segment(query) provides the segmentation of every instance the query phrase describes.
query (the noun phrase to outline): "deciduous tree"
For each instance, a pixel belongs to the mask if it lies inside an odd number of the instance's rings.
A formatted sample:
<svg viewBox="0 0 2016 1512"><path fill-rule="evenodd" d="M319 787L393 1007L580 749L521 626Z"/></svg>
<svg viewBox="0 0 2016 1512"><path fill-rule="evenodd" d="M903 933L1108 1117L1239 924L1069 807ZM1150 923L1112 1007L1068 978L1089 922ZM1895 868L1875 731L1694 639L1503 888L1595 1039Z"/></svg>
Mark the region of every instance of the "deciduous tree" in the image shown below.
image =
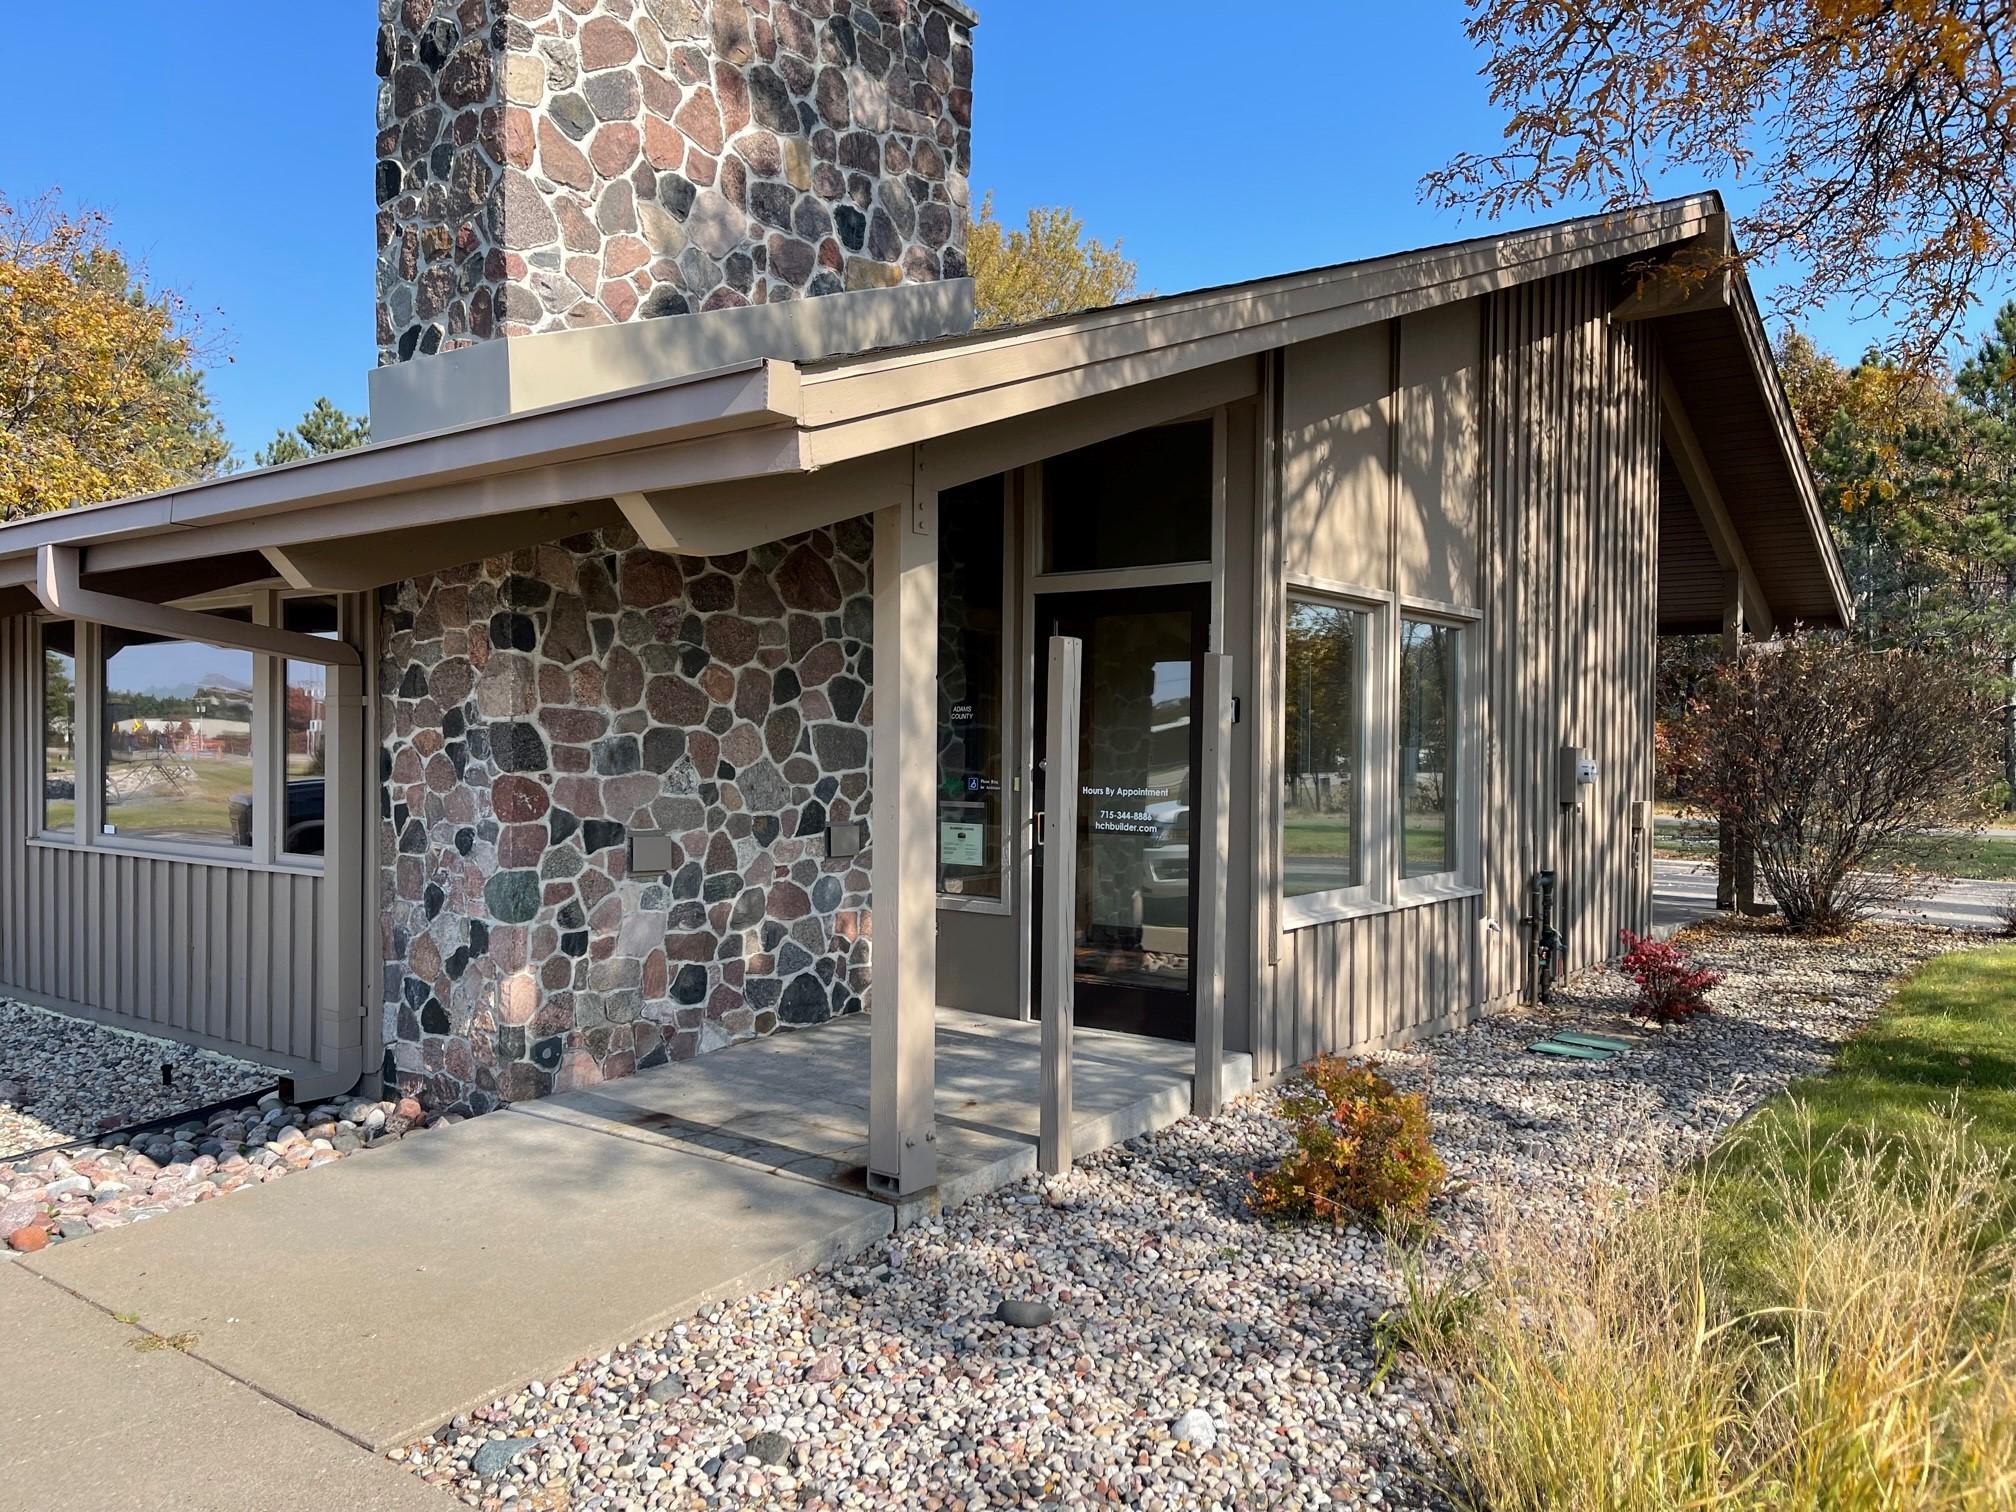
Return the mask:
<svg viewBox="0 0 2016 1512"><path fill-rule="evenodd" d="M995 216L992 197L989 193L969 234L968 261L975 282L979 325L988 326L1015 324L1084 309L1106 306L1134 296L1138 265L1124 256L1119 240L1107 245L1085 235L1083 222L1066 207L1032 207L1024 229L1008 231Z"/></svg>
<svg viewBox="0 0 2016 1512"><path fill-rule="evenodd" d="M1801 634L1764 643L1719 669L1694 711L1699 734L1688 789L1707 810L1722 814L1738 845L1753 853L1757 872L1793 928L1825 933L1844 929L1877 905L1901 898L1909 887L1883 859L1894 842L1925 831L1973 822L1991 771L1993 708L1986 677L1954 651L1872 650L1843 634Z"/></svg>
<svg viewBox="0 0 2016 1512"><path fill-rule="evenodd" d="M227 464L229 449L204 389L194 322L184 301L172 291L149 289L107 240L103 216L65 214L50 196L20 207L0 196L0 521L167 487L214 474Z"/></svg>
<svg viewBox="0 0 2016 1512"><path fill-rule="evenodd" d="M1785 257L1797 272L1779 298L1789 315L1844 297L1892 320L1898 332L1895 355L1915 371L1930 363L1969 310L1983 282L2016 254L2016 23L2003 0L1470 0L1469 35L1490 53L1484 71L1491 101L1508 116L1501 147L1462 154L1424 181L1431 198L1490 214L1580 200L1618 207L1645 202L1663 177L1757 182L1764 195L1736 218L1746 258Z"/></svg>

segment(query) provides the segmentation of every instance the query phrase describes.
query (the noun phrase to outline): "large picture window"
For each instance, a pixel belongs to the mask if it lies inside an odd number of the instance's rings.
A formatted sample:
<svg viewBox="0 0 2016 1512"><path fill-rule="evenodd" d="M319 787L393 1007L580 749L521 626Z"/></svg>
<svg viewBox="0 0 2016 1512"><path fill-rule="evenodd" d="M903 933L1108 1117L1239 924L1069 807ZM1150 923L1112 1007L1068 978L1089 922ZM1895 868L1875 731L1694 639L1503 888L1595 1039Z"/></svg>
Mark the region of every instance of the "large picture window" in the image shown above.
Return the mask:
<svg viewBox="0 0 2016 1512"><path fill-rule="evenodd" d="M1290 600L1285 638L1282 846L1283 897L1293 898L1359 887L1365 883L1364 766L1363 729L1369 616L1363 611L1335 604Z"/></svg>
<svg viewBox="0 0 2016 1512"><path fill-rule="evenodd" d="M103 828L108 837L249 849L253 841L254 754L253 749L254 659L252 653L106 627L101 632L103 680ZM218 617L249 619L248 611L221 610Z"/></svg>
<svg viewBox="0 0 2016 1512"><path fill-rule="evenodd" d="M41 828L47 832L71 832L75 829L77 808L77 625L68 621L48 621L42 627L42 765Z"/></svg>
<svg viewBox="0 0 2016 1512"><path fill-rule="evenodd" d="M1402 619L1400 639L1397 760L1401 877L1410 878L1453 872L1458 868L1457 828L1460 776L1458 740L1460 657L1460 630L1427 620Z"/></svg>

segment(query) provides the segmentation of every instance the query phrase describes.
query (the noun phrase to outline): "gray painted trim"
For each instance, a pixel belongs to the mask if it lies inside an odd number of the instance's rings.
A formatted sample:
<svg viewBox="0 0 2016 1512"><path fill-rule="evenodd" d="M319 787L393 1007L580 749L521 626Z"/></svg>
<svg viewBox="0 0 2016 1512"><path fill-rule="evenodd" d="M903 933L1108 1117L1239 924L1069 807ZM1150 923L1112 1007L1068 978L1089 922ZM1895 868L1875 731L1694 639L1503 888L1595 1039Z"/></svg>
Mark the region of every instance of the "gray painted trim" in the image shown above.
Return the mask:
<svg viewBox="0 0 2016 1512"><path fill-rule="evenodd" d="M909 345L972 330L975 310L973 282L966 279L857 291L823 297L479 342L461 348L375 369L368 377L372 436L382 441L462 427L771 359L795 363L870 348Z"/></svg>

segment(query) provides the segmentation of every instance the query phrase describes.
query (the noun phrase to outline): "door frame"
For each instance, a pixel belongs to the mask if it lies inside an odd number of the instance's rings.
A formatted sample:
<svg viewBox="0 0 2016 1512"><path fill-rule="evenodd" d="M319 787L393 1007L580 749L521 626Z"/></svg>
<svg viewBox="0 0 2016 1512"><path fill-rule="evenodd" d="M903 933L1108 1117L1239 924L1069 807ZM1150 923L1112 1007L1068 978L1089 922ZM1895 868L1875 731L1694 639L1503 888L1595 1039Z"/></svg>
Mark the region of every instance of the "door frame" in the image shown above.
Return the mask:
<svg viewBox="0 0 2016 1512"><path fill-rule="evenodd" d="M1037 658L1047 652L1037 636L1036 600L1041 595L1122 588L1204 584L1209 588L1205 654L1221 654L1227 649L1226 539L1229 483L1229 409L1224 406L1170 418L1140 430L1207 419L1212 423L1212 497L1209 560L1114 570L1052 573L1042 572L1043 462L1032 462L1016 469L1009 504L1020 540L1019 562L1020 601L1013 619L1014 744L1021 754L1014 772L1012 798L1016 836L1014 893L1018 959L1017 1012L1020 1020L1033 1023L1034 941L1039 922L1034 916L1035 813L1032 783L1026 780L1040 754L1035 750Z"/></svg>

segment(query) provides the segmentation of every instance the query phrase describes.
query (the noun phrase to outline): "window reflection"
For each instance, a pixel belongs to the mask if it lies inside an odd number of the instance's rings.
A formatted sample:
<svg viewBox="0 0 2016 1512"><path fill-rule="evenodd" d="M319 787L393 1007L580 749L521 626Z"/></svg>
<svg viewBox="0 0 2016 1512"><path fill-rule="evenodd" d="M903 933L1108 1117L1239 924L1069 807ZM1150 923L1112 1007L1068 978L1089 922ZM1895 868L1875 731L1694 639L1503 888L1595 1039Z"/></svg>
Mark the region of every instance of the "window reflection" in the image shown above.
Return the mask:
<svg viewBox="0 0 2016 1512"><path fill-rule="evenodd" d="M74 830L76 819L76 624L68 621L50 621L43 626L42 714L43 756L42 828L48 831Z"/></svg>
<svg viewBox="0 0 2016 1512"><path fill-rule="evenodd" d="M1283 827L1283 896L1293 897L1359 886L1363 881L1361 800L1361 735L1363 612L1338 606L1308 602L1290 602L1286 629Z"/></svg>
<svg viewBox="0 0 2016 1512"><path fill-rule="evenodd" d="M282 737L284 749L285 811L279 843L282 853L305 856L324 854L324 826L327 708L327 668L321 664L289 660L284 664ZM338 630L338 609L333 597L284 599L281 619L285 629L334 640Z"/></svg>
<svg viewBox="0 0 2016 1512"><path fill-rule="evenodd" d="M253 660L252 653L106 627L102 632L104 656L104 824L107 835L248 848L252 841L253 715ZM224 611L218 617L249 621L249 611Z"/></svg>
<svg viewBox="0 0 2016 1512"><path fill-rule="evenodd" d="M949 896L995 900L1004 898L1003 849L1004 504L1003 481L998 476L943 494L940 503L941 537L939 663L939 712L938 891Z"/></svg>
<svg viewBox="0 0 2016 1512"><path fill-rule="evenodd" d="M1456 870L1455 820L1459 777L1455 744L1459 630L1425 621L1403 620L1401 638L1399 706L1399 803L1403 828L1402 875L1409 878Z"/></svg>

